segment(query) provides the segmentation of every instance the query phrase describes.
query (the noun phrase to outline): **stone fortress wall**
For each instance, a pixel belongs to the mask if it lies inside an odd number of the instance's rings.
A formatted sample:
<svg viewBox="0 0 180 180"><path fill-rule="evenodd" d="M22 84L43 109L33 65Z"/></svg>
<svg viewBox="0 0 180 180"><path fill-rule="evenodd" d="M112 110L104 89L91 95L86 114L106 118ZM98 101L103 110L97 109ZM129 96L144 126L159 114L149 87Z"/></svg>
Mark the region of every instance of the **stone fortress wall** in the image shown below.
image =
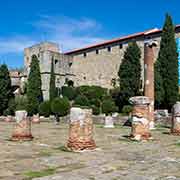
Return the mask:
<svg viewBox="0 0 180 180"><path fill-rule="evenodd" d="M37 55L40 62L40 66L42 81L42 87L44 99L49 99L49 87L50 77L51 63L52 57L54 60L55 71L56 77L56 87L62 87L67 79L73 81L75 86L88 85L96 85L101 86L107 88L113 88L114 81L118 86L118 75L119 67L123 58L125 51L129 42L136 41L141 50L142 79L142 85L144 80L144 41L155 40L158 42L157 52L156 50L155 55L157 59L158 54L161 36L162 30L154 29L143 33L139 33L125 37L115 40L110 41L89 47L80 49L65 53L60 53L58 45L54 43L44 42L25 49L24 53L25 71L28 75L30 68L30 61L33 54ZM176 29L176 38L180 36L180 25Z"/></svg>

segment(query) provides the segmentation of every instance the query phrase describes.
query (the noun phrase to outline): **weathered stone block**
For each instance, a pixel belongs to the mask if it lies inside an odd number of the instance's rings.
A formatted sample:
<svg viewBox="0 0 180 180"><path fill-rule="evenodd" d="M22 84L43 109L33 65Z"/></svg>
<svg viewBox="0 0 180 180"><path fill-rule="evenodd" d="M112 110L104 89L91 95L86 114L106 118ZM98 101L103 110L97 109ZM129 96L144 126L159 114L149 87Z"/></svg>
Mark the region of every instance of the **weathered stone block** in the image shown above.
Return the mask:
<svg viewBox="0 0 180 180"><path fill-rule="evenodd" d="M96 148L95 142L93 139L93 127L92 114L92 110L90 109L72 108L71 107L70 116L70 122L69 133L69 137L67 145L67 147L74 151L87 150L92 150Z"/></svg>
<svg viewBox="0 0 180 180"><path fill-rule="evenodd" d="M31 122L30 118L27 118L27 112L25 111L16 111L15 115L16 123L13 131L11 140L16 141L23 140L27 141L28 140L32 140L33 138L32 134L31 133Z"/></svg>

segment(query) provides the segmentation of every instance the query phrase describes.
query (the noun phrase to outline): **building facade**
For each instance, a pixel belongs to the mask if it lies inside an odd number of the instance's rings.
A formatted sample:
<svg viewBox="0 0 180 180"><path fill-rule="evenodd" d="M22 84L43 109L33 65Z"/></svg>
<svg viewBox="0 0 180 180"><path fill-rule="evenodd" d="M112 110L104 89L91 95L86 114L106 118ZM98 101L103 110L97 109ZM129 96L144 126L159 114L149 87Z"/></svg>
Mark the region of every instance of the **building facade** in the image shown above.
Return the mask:
<svg viewBox="0 0 180 180"><path fill-rule="evenodd" d="M40 67L42 79L42 87L44 98L47 99L49 98L49 84L50 78L51 62L53 58L54 60L55 71L56 77L56 87L62 87L67 80L72 80L75 86L88 85L96 85L104 87L110 89L117 85L119 80L118 75L119 68L124 55L125 50L130 42L136 41L141 50L142 82L144 81L144 44L146 41L153 40L157 41L159 44L155 53L155 57L157 58L158 54L161 36L162 30L157 29L153 29L148 31L142 32L108 41L83 48L64 53L60 53L59 49L57 44L46 42L25 49L24 53L25 71L27 75L29 74L31 57L34 53L38 58L40 63ZM175 27L176 34L176 38L180 38L180 25Z"/></svg>

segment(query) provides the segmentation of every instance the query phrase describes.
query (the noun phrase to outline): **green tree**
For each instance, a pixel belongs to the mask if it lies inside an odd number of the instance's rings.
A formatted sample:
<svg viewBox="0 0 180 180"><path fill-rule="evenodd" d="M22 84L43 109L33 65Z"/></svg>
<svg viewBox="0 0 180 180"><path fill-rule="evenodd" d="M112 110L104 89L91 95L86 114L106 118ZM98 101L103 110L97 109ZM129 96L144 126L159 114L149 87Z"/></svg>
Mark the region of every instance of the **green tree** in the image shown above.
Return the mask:
<svg viewBox="0 0 180 180"><path fill-rule="evenodd" d="M52 101L57 95L56 87L55 83L55 79L54 66L54 62L53 57L51 63L51 68L50 81L49 96L49 100Z"/></svg>
<svg viewBox="0 0 180 180"><path fill-rule="evenodd" d="M173 104L175 103L178 98L178 57L176 44L175 37L175 29L172 20L171 16L167 14L166 17L162 32L160 47L160 49L157 61L158 65L158 68L155 68L155 75L159 75L155 78L156 83L155 84L155 89L164 89L164 92L160 93L159 91L156 91L156 101L160 101L158 102L165 108L166 108L170 109ZM162 87L158 87L158 85L160 86ZM160 97L160 99L157 98Z"/></svg>
<svg viewBox="0 0 180 180"><path fill-rule="evenodd" d="M11 81L8 69L6 65L4 64L0 66L0 114L3 114L3 111L7 109L8 108L8 104L10 100L11 98L12 100L13 96L11 85Z"/></svg>
<svg viewBox="0 0 180 180"><path fill-rule="evenodd" d="M38 113L38 108L41 101L42 103L43 97L42 99L41 82L41 76L40 72L39 61L36 55L33 55L30 67L30 71L28 79L27 88L27 94L28 104L27 106L28 114L31 115Z"/></svg>
<svg viewBox="0 0 180 180"><path fill-rule="evenodd" d="M128 104L128 101L130 97L141 94L140 93L141 81L141 66L140 62L141 54L140 48L138 46L136 42L134 42L129 44L124 54L121 65L120 66L118 74L120 79L120 93L118 98L118 102L120 110L121 110L123 106Z"/></svg>

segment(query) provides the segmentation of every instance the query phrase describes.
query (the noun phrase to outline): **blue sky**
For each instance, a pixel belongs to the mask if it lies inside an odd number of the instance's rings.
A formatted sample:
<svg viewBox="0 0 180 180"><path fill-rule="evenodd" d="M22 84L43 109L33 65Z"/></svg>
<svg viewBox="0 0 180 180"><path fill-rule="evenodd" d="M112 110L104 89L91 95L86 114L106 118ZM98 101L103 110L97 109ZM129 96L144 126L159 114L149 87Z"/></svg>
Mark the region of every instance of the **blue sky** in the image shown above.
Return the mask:
<svg viewBox="0 0 180 180"><path fill-rule="evenodd" d="M179 0L153 0L149 1L141 0L82 0L9 0L1 1L0 12L0 63L7 63L9 67L23 67L23 49L41 41L52 41L60 44L60 47L63 52L72 49L109 39L153 28L161 28L163 24L165 13L169 12L172 16L175 24L180 24L180 17L179 8L180 4Z"/></svg>

